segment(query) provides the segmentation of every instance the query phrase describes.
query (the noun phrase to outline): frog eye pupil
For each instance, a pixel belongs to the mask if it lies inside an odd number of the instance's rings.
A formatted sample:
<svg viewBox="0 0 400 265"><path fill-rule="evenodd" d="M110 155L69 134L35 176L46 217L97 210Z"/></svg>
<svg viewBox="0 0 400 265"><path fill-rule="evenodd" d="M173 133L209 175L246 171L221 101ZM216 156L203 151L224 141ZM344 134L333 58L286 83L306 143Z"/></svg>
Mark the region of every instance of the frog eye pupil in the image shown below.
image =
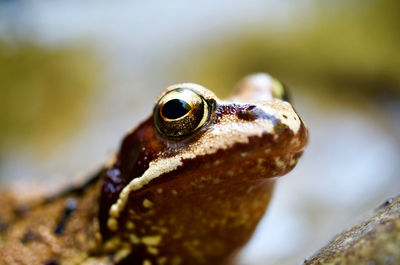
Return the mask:
<svg viewBox="0 0 400 265"><path fill-rule="evenodd" d="M161 112L162 116L168 119L176 119L180 118L189 112L192 108L186 101L179 99L172 99L163 105Z"/></svg>

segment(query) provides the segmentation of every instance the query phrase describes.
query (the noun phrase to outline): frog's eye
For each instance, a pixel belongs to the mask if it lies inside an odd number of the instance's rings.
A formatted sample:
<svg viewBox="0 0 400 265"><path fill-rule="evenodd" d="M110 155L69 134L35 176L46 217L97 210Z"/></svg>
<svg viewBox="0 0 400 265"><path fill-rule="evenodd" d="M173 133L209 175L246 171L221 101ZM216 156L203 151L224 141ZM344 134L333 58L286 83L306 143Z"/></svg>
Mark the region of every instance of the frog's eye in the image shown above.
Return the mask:
<svg viewBox="0 0 400 265"><path fill-rule="evenodd" d="M194 132L204 125L208 119L209 115L209 107L207 101L201 96L192 90L185 88L177 88L168 92L160 98L155 107L153 115L155 127L163 135L169 137L178 137L187 135Z"/></svg>
<svg viewBox="0 0 400 265"><path fill-rule="evenodd" d="M290 102L290 98L289 95L288 90L284 84L277 80L273 78L272 77L271 88L272 97L275 98L280 99L285 101Z"/></svg>

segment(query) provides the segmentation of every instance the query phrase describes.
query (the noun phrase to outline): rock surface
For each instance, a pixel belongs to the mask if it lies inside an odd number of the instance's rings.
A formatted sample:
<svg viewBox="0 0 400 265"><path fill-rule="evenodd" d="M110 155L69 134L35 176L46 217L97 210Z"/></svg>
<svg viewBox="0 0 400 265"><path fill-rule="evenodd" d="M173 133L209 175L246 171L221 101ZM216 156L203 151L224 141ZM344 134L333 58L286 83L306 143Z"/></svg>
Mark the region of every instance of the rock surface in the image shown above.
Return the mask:
<svg viewBox="0 0 400 265"><path fill-rule="evenodd" d="M319 250L309 258L304 260L302 264L313 265L347 265L354 264L377 265L391 265L400 264L400 196L388 200L375 210L373 215L367 218L357 225L354 226L350 229L339 234L324 247Z"/></svg>

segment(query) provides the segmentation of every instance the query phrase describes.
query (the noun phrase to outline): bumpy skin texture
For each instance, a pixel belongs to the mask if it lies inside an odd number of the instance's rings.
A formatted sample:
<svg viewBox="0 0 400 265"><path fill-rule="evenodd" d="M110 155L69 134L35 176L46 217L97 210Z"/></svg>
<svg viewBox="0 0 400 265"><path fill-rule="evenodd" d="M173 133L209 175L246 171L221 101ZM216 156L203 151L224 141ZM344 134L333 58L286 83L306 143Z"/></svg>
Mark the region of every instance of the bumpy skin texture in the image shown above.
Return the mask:
<svg viewBox="0 0 400 265"><path fill-rule="evenodd" d="M388 200L377 209L374 214L350 229L339 234L329 243L318 251L311 257L305 260L302 264L313 265L332 265L336 264L345 265L362 264L371 265L393 265L400 264L400 196Z"/></svg>
<svg viewBox="0 0 400 265"><path fill-rule="evenodd" d="M271 200L275 177L286 174L295 166L307 141L307 128L289 103L274 96L278 94L285 98L279 83L263 73L247 77L239 86L238 93L224 101L220 100L210 91L196 84L180 84L169 87L162 92L156 101L168 92L177 88L188 88L202 97L207 104L205 124L193 133L177 138L162 135L154 126L153 117L148 118L123 139L120 150L113 161L83 186L66 192L40 203L28 202L20 212L21 205L12 203L12 199L3 197L1 203L9 206L0 209L0 261L5 264L121 264L159 265L200 264L227 264L234 260L236 254L249 239Z"/></svg>
<svg viewBox="0 0 400 265"><path fill-rule="evenodd" d="M5 205L10 207L1 207L0 212L1 222L3 226L0 232L0 264L30 264L34 265L38 264L97 264L91 262L89 256L97 252L96 249L100 242L99 227L97 219L98 211L98 198L100 191L100 183L87 188L84 195L74 194L58 197L50 202L37 204L33 202L22 203L18 203L10 196L0 197L0 205ZM72 208L69 216L64 215L68 210ZM101 264L113 264L110 262Z"/></svg>

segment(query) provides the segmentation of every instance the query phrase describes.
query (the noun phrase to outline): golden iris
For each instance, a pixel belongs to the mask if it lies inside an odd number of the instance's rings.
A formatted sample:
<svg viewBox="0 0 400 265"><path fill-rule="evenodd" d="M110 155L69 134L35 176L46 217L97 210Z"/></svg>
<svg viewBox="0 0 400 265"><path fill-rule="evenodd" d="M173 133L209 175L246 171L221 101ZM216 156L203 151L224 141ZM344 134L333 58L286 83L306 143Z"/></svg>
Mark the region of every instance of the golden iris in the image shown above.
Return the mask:
<svg viewBox="0 0 400 265"><path fill-rule="evenodd" d="M163 135L169 137L181 137L193 133L203 126L209 118L210 110L208 103L204 98L192 90L187 88L175 88L162 96L155 106L153 114L154 122L156 129Z"/></svg>

